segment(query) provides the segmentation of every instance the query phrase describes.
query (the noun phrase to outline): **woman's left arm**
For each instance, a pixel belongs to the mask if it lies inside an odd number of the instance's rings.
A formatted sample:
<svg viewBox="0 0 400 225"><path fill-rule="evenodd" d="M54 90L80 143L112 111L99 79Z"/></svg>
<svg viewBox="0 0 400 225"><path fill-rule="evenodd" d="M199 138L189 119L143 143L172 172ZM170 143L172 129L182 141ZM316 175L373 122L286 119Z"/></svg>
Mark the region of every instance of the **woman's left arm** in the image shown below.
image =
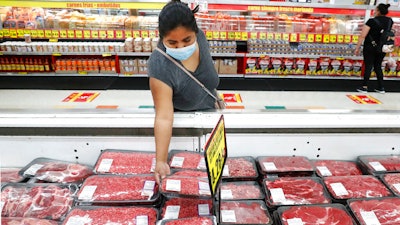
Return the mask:
<svg viewBox="0 0 400 225"><path fill-rule="evenodd" d="M360 35L359 36L355 51L355 55L359 55L360 53L360 48L362 44L367 36L370 30L370 27L368 25L364 25L362 29L362 31Z"/></svg>

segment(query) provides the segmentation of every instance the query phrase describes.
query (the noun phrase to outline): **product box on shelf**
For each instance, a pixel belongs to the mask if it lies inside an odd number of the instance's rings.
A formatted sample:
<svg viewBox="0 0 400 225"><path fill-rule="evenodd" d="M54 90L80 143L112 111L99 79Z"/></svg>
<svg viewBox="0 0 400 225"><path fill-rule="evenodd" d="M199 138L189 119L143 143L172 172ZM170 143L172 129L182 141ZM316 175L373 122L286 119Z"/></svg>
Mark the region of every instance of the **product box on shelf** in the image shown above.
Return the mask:
<svg viewBox="0 0 400 225"><path fill-rule="evenodd" d="M213 205L212 199L187 198L177 197L173 197L171 198L167 198L162 205L160 213L160 219L178 219L194 217L207 216L211 216L215 215Z"/></svg>
<svg viewBox="0 0 400 225"><path fill-rule="evenodd" d="M262 225L269 225L273 224L273 220L266 206L264 201L258 200L242 200L238 201L220 201L219 220L219 224L223 225L232 224L241 224Z"/></svg>
<svg viewBox="0 0 400 225"><path fill-rule="evenodd" d="M225 164L222 175L222 180L225 181L255 181L257 180L259 175L256 163L254 158L250 156L240 156L236 157L228 157Z"/></svg>
<svg viewBox="0 0 400 225"><path fill-rule="evenodd" d="M120 69L120 73L123 75L131 75L138 74L139 72L138 59L120 59L119 61Z"/></svg>
<svg viewBox="0 0 400 225"><path fill-rule="evenodd" d="M238 63L237 59L231 59L225 58L227 59L220 59L219 62L219 70L218 70L220 74L237 74Z"/></svg>
<svg viewBox="0 0 400 225"><path fill-rule="evenodd" d="M262 56L257 59L257 67L259 68L257 73L264 74L269 74L272 66L270 57L266 56Z"/></svg>
<svg viewBox="0 0 400 225"><path fill-rule="evenodd" d="M258 59L254 57L251 57L246 59L246 66L245 73L248 74L261 74L264 72L260 70L258 62Z"/></svg>

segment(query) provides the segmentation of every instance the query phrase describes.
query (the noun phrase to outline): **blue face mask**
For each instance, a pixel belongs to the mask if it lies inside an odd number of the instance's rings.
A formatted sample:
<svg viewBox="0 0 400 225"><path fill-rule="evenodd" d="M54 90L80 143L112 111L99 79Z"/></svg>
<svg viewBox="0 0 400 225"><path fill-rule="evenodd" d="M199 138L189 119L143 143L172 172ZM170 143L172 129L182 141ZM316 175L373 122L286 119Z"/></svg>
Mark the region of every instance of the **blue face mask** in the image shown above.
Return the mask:
<svg viewBox="0 0 400 225"><path fill-rule="evenodd" d="M166 49L166 53L172 57L180 61L188 59L194 53L196 49L196 40L194 43L188 46L180 48L171 48L167 47L164 43L164 45Z"/></svg>

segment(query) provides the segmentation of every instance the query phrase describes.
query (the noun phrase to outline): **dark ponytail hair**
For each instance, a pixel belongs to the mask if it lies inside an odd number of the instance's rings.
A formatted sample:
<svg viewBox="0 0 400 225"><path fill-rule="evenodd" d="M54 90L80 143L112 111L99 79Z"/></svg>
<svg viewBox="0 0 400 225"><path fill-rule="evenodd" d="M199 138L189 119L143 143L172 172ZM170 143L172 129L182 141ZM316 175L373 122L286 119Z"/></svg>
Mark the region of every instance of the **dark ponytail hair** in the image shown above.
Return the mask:
<svg viewBox="0 0 400 225"><path fill-rule="evenodd" d="M197 33L199 29L198 28L194 15L198 10L198 5L193 11L184 3L179 0L172 0L164 6L159 15L158 21L158 25L159 35L161 39L166 35L172 30L180 26L182 26Z"/></svg>
<svg viewBox="0 0 400 225"><path fill-rule="evenodd" d="M390 6L390 4L386 4L380 3L377 7L377 8L381 15L387 15L389 13L388 9Z"/></svg>

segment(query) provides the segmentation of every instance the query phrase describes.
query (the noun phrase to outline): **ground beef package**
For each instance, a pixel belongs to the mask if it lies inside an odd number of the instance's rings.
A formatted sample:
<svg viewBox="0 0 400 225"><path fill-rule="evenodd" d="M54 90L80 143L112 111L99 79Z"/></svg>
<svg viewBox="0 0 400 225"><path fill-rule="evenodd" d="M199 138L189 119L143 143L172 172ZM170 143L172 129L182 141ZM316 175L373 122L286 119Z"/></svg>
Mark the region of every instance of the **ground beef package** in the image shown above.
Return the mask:
<svg viewBox="0 0 400 225"><path fill-rule="evenodd" d="M400 197L400 173L389 173L387 174L381 175L381 179L386 185L396 196Z"/></svg>
<svg viewBox="0 0 400 225"><path fill-rule="evenodd" d="M95 174L149 174L154 172L155 164L155 152L140 151L128 150L120 150L108 149L102 151L94 167Z"/></svg>
<svg viewBox="0 0 400 225"><path fill-rule="evenodd" d="M344 176L359 175L363 175L361 170L358 166L356 162L352 161L338 160L314 160L312 162L315 168L316 173L319 177L334 176Z"/></svg>
<svg viewBox="0 0 400 225"><path fill-rule="evenodd" d="M187 198L181 198L172 198L166 199L162 206L161 215L161 219L177 219L193 217L206 216L210 216L214 215L214 211L213 206L212 199Z"/></svg>
<svg viewBox="0 0 400 225"><path fill-rule="evenodd" d="M320 205L311 205L293 206L289 206L279 207L276 213L278 221L281 225L304 224L332 225L356 225L356 223L350 214L343 205L339 204L322 204Z"/></svg>
<svg viewBox="0 0 400 225"><path fill-rule="evenodd" d="M39 219L35 218L21 217L2 217L1 220L1 224L4 225L58 225L58 222L53 220Z"/></svg>
<svg viewBox="0 0 400 225"><path fill-rule="evenodd" d="M242 157L228 157L226 160L222 176L222 180L227 181L253 181L257 180L258 176L259 176L256 163L254 158L249 156L244 156Z"/></svg>
<svg viewBox="0 0 400 225"><path fill-rule="evenodd" d="M0 168L0 173L1 183L15 183L22 182L26 179L19 173L22 168Z"/></svg>
<svg viewBox="0 0 400 225"><path fill-rule="evenodd" d="M268 178L264 179L263 184L265 189L266 195L266 201L268 206L273 209L280 206L312 204L322 204L331 203L331 199L324 186L320 178L314 177L281 177L279 178Z"/></svg>
<svg viewBox="0 0 400 225"><path fill-rule="evenodd" d="M313 166L311 162L307 157L299 156L259 156L256 160L259 171L264 177L274 177L276 176L280 177L289 176L293 177L304 176L312 176L314 172Z"/></svg>
<svg viewBox="0 0 400 225"><path fill-rule="evenodd" d="M245 201L220 201L219 224L223 225L228 224L239 224L244 225L242 224L261 225L268 225L273 224L273 221L264 202L259 200L249 201Z"/></svg>
<svg viewBox="0 0 400 225"><path fill-rule="evenodd" d="M32 178L43 181L47 182L62 183L77 183L81 182L89 176L93 174L93 169L91 166L75 163L64 161L46 158L37 158L32 161L20 171L20 174L26 178Z"/></svg>
<svg viewBox="0 0 400 225"><path fill-rule="evenodd" d="M83 206L74 207L68 214L62 225L101 225L105 224L132 225L143 225L141 224L155 225L158 217L158 212L155 208L142 206L116 207L109 206L107 207Z"/></svg>
<svg viewBox="0 0 400 225"><path fill-rule="evenodd" d="M211 198L211 193L209 185L208 178L204 176L204 171L186 170L181 170L183 171L178 171L168 176L162 180L160 189L163 196L171 198L175 197L202 198ZM199 174L201 176L195 176Z"/></svg>
<svg viewBox="0 0 400 225"><path fill-rule="evenodd" d="M171 150L169 153L168 157L168 161L171 169L189 169L206 170L206 165L204 157L204 153L200 152L181 150Z"/></svg>
<svg viewBox="0 0 400 225"><path fill-rule="evenodd" d="M215 216L203 216L199 217L195 217L178 219L173 219L161 220L156 224L159 225L217 225L216 219Z"/></svg>
<svg viewBox="0 0 400 225"><path fill-rule="evenodd" d="M396 225L400 224L400 198L394 197L390 197L386 198L366 199L352 200L348 200L347 203L350 210L354 215L356 219L360 225L368 225L372 224L385 225Z"/></svg>
<svg viewBox="0 0 400 225"><path fill-rule="evenodd" d="M360 156L358 157L358 161L361 167L366 174L377 175L390 172L400 172L400 155L381 155L373 156L366 155L364 156Z"/></svg>
<svg viewBox="0 0 400 225"><path fill-rule="evenodd" d="M220 186L220 200L262 200L265 198L264 193L258 182L254 181L223 181Z"/></svg>
<svg viewBox="0 0 400 225"><path fill-rule="evenodd" d="M6 217L29 217L42 219L57 220L63 219L74 203L74 194L77 190L77 186L73 184L66 185L60 184L35 184L9 183L2 188L1 195L1 203L3 204L1 216Z"/></svg>
<svg viewBox="0 0 400 225"><path fill-rule="evenodd" d="M146 175L94 175L87 178L82 185L77 195L77 202L81 205L122 205L120 204L131 205L140 204L153 205L157 204L160 196L158 189L158 187L152 174Z"/></svg>

